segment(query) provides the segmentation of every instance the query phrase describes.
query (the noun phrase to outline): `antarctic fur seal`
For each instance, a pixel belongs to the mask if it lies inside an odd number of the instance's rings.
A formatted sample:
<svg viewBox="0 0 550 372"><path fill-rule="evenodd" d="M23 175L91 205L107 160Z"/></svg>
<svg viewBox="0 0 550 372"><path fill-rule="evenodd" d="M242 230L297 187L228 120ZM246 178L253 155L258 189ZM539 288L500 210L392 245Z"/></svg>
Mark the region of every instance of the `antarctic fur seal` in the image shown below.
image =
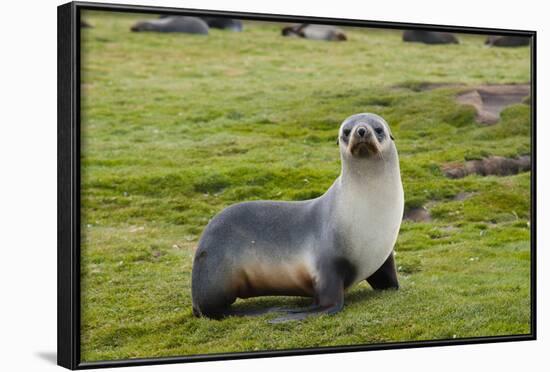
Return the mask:
<svg viewBox="0 0 550 372"><path fill-rule="evenodd" d="M210 28L223 29L232 31L239 32L243 30L243 25L241 21L236 19L227 18L221 17L200 17ZM173 17L172 15L160 15L159 18L166 18Z"/></svg>
<svg viewBox="0 0 550 372"><path fill-rule="evenodd" d="M497 47L511 47L526 46L530 45L530 37L514 36L498 36L492 35L494 36L488 36L484 43L487 45Z"/></svg>
<svg viewBox="0 0 550 372"><path fill-rule="evenodd" d="M413 30L407 30L403 32L402 39L405 42L419 42L427 44L458 44L459 42L457 38L451 33L429 31Z"/></svg>
<svg viewBox="0 0 550 372"><path fill-rule="evenodd" d="M403 216L404 198L397 151L388 124L379 116L367 112L348 117L340 127L338 139L341 161L341 173L326 193L315 199L295 202L263 201L244 202L228 207L211 220L202 234L194 259L192 274L192 292L193 314L217 319L235 313L229 307L236 299L258 296L281 295L313 297L314 305L305 309L291 310L281 321L306 318L309 314L336 313L343 308L345 290L365 278L374 289L399 288L392 252Z"/></svg>
<svg viewBox="0 0 550 372"><path fill-rule="evenodd" d="M151 32L174 32L207 35L209 29L207 24L201 19L197 17L177 16L168 16L163 18L143 21L139 21L131 27L131 31L136 32L148 31Z"/></svg>
<svg viewBox="0 0 550 372"><path fill-rule="evenodd" d="M201 17L208 25L211 28L221 29L239 32L243 30L243 26L241 21L236 19L217 17Z"/></svg>
<svg viewBox="0 0 550 372"><path fill-rule="evenodd" d="M281 32L282 36L293 37L291 36L315 40L338 41L343 41L347 40L345 33L340 29L336 27L327 25L298 24L293 26L284 27Z"/></svg>

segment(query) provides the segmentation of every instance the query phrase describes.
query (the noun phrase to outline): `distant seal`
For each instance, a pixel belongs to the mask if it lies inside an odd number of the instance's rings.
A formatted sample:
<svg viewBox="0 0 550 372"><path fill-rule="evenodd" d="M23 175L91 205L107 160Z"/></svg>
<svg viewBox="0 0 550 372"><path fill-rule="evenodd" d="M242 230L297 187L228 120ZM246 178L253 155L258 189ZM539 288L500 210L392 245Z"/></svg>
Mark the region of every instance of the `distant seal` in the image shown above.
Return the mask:
<svg viewBox="0 0 550 372"><path fill-rule="evenodd" d="M338 41L343 41L347 40L345 33L340 29L336 27L327 25L320 25L302 24L297 25L284 27L281 32L283 36L292 37L292 36L315 40Z"/></svg>
<svg viewBox="0 0 550 372"><path fill-rule="evenodd" d="M240 203L228 207L211 220L201 236L192 269L192 293L193 313L197 316L216 318L240 314L230 309L230 305L238 298L278 295L313 297L314 303L310 308L289 310L289 314L273 322L302 319L311 314L339 312L343 307L345 290L355 284L366 279L374 289L399 288L392 251L397 238L404 210L404 197L400 173L398 155L388 124L380 116L364 113L350 116L341 124L338 140L342 166L340 175L325 194L315 199L295 202L255 201Z"/></svg>
<svg viewBox="0 0 550 372"><path fill-rule="evenodd" d="M403 32L402 39L405 42L418 42L428 44L458 44L459 42L457 38L453 34L449 33L441 32L426 31L416 30L407 30Z"/></svg>
<svg viewBox="0 0 550 372"><path fill-rule="evenodd" d="M243 26L240 20L233 19L220 17L199 17L211 28L224 29L232 31L239 32L243 30ZM169 15L160 15L161 20L163 18L174 17Z"/></svg>
<svg viewBox="0 0 550 372"><path fill-rule="evenodd" d="M201 17L208 25L211 28L221 29L239 32L243 30L243 26L241 21L235 19L216 17Z"/></svg>
<svg viewBox="0 0 550 372"><path fill-rule="evenodd" d="M208 34L208 25L201 19L197 17L177 16L169 16L163 18L143 21L139 21L131 27L131 31L138 32L146 31L151 32L164 32L168 33L172 32L181 33L199 34L206 35Z"/></svg>
<svg viewBox="0 0 550 372"><path fill-rule="evenodd" d="M511 47L526 46L530 45L530 37L512 36L497 36L493 35L488 37L485 42L486 45L498 47Z"/></svg>

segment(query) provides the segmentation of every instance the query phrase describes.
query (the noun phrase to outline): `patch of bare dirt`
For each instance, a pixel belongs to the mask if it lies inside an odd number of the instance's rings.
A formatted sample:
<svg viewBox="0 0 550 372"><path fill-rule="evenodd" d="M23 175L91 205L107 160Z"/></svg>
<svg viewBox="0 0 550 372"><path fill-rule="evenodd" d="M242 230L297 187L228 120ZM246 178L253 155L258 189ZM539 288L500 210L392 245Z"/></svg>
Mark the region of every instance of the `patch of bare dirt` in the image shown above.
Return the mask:
<svg viewBox="0 0 550 372"><path fill-rule="evenodd" d="M431 221L431 215L429 211L426 207L416 207L418 208L413 208L405 210L404 214L403 219L415 222L426 222Z"/></svg>
<svg viewBox="0 0 550 372"><path fill-rule="evenodd" d="M432 221L431 213L430 212L430 208L436 204L435 201L428 201L425 206L423 206L412 208L408 208L404 210L403 220L406 220L416 222L427 222ZM460 192L451 199L457 201L463 201L472 197L476 193L470 192ZM452 230L457 228L449 227L448 228L444 228L444 230Z"/></svg>
<svg viewBox="0 0 550 372"><path fill-rule="evenodd" d="M476 121L482 124L491 125L497 123L500 118L500 114L504 108L512 104L521 103L530 95L530 84L511 84L509 85L482 85L470 90L463 92L456 97L456 101L461 104L470 105L474 107L476 111Z"/></svg>
<svg viewBox="0 0 550 372"><path fill-rule="evenodd" d="M515 158L508 158L497 156L493 156L480 160L474 160L463 163L451 163L443 165L442 168L443 173L449 178L462 178L472 174L478 174L483 176L494 175L502 176L513 175L521 172L525 172L531 170L531 158L529 155L526 155Z"/></svg>

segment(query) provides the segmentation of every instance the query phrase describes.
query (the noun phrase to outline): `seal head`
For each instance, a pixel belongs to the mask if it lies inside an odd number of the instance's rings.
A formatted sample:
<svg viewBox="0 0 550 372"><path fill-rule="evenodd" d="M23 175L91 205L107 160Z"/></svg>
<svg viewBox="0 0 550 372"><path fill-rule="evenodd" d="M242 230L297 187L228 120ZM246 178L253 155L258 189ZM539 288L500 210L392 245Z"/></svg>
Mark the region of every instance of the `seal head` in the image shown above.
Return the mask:
<svg viewBox="0 0 550 372"><path fill-rule="evenodd" d="M359 158L378 157L383 157L383 153L394 139L388 125L383 118L374 114L365 113L351 116L342 123L337 141L341 146L341 152L343 156Z"/></svg>

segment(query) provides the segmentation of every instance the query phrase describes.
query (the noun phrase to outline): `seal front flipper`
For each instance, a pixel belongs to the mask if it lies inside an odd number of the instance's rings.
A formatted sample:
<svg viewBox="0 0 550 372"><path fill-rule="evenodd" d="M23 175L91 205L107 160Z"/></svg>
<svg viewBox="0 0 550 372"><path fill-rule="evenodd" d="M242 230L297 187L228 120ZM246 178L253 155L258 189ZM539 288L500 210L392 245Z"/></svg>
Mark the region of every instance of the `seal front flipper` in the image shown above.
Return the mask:
<svg viewBox="0 0 550 372"><path fill-rule="evenodd" d="M376 272L366 279L373 289L379 290L388 289L398 289L399 287L396 268L394 258L394 253L392 252L389 256L384 263Z"/></svg>

